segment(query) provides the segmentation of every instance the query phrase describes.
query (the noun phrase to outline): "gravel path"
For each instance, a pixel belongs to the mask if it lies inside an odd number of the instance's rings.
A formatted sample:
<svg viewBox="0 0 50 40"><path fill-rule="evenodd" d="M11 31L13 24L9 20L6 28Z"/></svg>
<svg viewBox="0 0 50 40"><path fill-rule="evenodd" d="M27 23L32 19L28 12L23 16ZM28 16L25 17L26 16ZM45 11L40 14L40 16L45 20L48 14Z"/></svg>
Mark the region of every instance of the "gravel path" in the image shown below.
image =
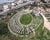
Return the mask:
<svg viewBox="0 0 50 40"><path fill-rule="evenodd" d="M43 16L44 20L44 27L46 27L49 31L50 29L50 23L47 18L42 14L44 13L39 13Z"/></svg>
<svg viewBox="0 0 50 40"><path fill-rule="evenodd" d="M50 30L50 22L46 21L45 20L44 25L48 30Z"/></svg>

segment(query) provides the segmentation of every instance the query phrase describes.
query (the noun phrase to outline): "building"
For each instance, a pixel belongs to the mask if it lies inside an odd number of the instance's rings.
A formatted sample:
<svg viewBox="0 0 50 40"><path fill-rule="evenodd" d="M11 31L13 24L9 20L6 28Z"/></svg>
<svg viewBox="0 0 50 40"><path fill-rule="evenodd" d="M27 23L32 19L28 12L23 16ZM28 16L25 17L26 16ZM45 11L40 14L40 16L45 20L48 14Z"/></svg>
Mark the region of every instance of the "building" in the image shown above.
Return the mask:
<svg viewBox="0 0 50 40"><path fill-rule="evenodd" d="M0 12L4 11L3 10L3 4L0 4Z"/></svg>
<svg viewBox="0 0 50 40"><path fill-rule="evenodd" d="M33 0L37 3L41 2L41 0Z"/></svg>
<svg viewBox="0 0 50 40"><path fill-rule="evenodd" d="M13 0L8 0L4 1L6 0L1 0L0 3L0 11L4 10L8 8L8 4L12 3L13 2L15 1Z"/></svg>
<svg viewBox="0 0 50 40"><path fill-rule="evenodd" d="M50 8L46 8L46 11L49 12L50 12Z"/></svg>
<svg viewBox="0 0 50 40"><path fill-rule="evenodd" d="M43 0L47 3L50 1L48 0Z"/></svg>
<svg viewBox="0 0 50 40"><path fill-rule="evenodd" d="M8 4L10 3L6 3L3 5L4 9L2 10L6 11L8 8Z"/></svg>

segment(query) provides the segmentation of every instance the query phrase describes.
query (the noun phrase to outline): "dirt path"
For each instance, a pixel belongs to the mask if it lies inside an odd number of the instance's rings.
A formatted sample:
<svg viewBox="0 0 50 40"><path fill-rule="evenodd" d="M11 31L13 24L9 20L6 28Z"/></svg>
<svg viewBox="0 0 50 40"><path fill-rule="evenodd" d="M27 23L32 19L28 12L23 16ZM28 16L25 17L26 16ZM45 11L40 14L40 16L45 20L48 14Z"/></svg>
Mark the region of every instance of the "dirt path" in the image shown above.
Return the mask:
<svg viewBox="0 0 50 40"><path fill-rule="evenodd" d="M50 22L46 21L45 20L44 25L48 30L50 30Z"/></svg>
<svg viewBox="0 0 50 40"><path fill-rule="evenodd" d="M39 13L43 16L44 20L44 27L46 27L49 31L50 29L50 23L47 18L42 14L44 13Z"/></svg>

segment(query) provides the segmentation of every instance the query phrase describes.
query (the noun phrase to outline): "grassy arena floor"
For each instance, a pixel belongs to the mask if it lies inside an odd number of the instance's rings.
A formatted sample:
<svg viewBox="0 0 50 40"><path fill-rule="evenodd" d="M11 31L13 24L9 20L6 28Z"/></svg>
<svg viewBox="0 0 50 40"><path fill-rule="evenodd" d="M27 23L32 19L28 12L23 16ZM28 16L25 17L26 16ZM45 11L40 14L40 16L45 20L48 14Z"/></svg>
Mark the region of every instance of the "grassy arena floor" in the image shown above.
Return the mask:
<svg viewBox="0 0 50 40"><path fill-rule="evenodd" d="M32 16L29 14L23 14L20 19L21 24L27 25L27 24L31 23L32 19Z"/></svg>

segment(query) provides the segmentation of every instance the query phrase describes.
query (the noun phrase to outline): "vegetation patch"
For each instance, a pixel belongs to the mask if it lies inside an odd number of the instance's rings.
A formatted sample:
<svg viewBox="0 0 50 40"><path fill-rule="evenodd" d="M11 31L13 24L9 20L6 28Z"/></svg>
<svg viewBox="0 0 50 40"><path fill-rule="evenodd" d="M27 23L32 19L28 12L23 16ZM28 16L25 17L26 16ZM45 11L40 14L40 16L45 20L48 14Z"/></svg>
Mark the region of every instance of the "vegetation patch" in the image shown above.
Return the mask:
<svg viewBox="0 0 50 40"><path fill-rule="evenodd" d="M23 14L20 18L20 20L21 24L26 25L28 25L32 20L32 16L29 14Z"/></svg>

